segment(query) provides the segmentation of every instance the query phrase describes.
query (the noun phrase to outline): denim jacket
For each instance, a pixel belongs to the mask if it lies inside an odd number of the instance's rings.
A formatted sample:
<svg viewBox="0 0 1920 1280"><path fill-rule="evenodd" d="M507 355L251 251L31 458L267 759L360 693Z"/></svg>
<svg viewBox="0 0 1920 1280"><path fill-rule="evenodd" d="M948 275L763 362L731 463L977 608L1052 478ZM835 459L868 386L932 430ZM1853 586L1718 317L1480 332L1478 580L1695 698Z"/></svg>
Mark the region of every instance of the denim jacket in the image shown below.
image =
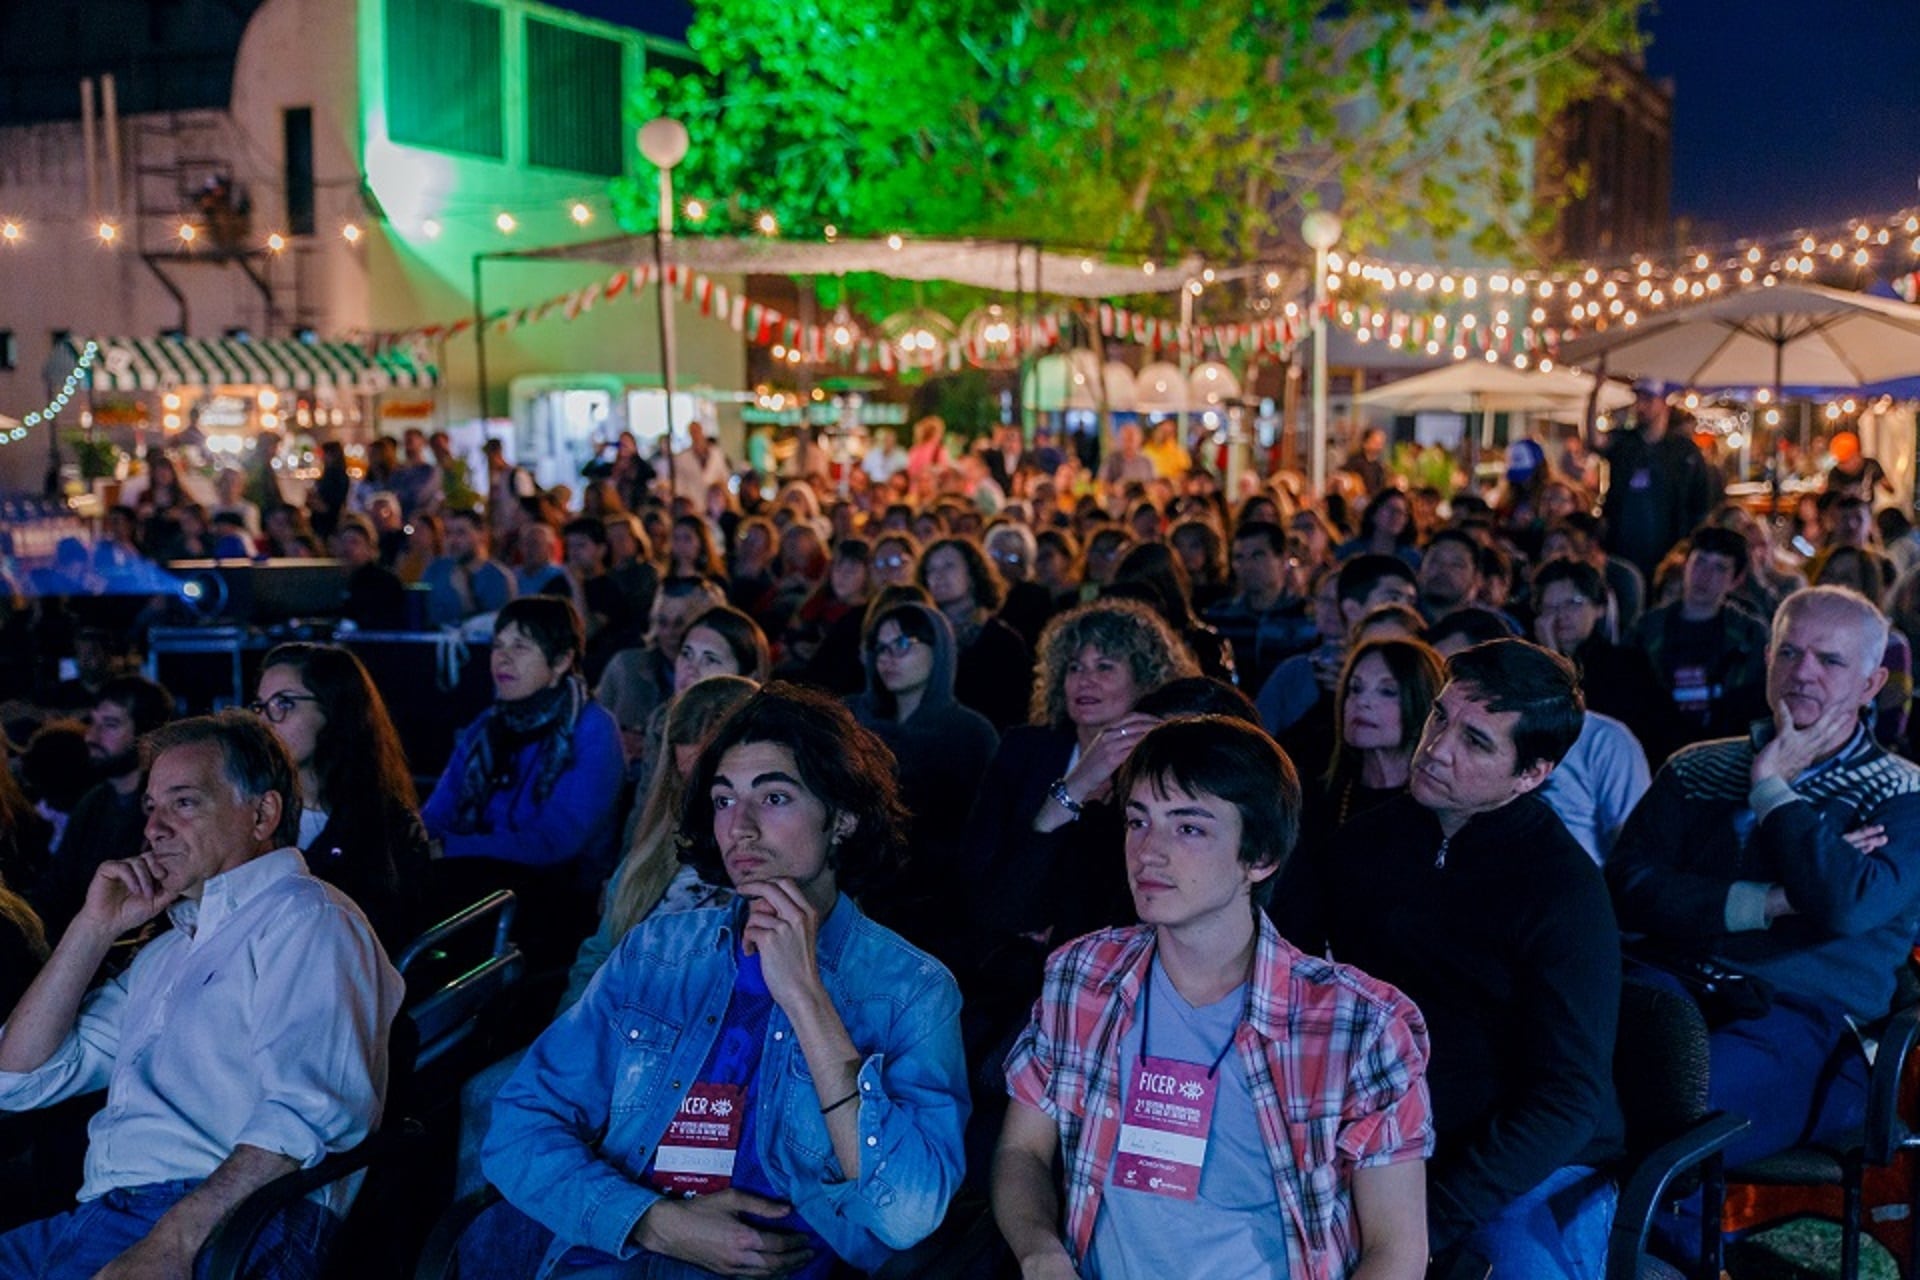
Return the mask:
<svg viewBox="0 0 1920 1280"><path fill-rule="evenodd" d="M485 1173L510 1202L557 1233L540 1274L546 1276L569 1246L584 1244L624 1260L639 1253L629 1240L638 1221L661 1196L638 1180L717 1039L733 989L735 937L746 903L652 917L629 932L578 1002L541 1035L498 1096L483 1153ZM773 1183L838 1256L865 1271L928 1236L941 1221L964 1170L962 1135L969 1106L958 1018L960 999L954 979L941 965L866 917L844 893L820 926L817 953L823 984L863 1060L858 1072L860 1178L849 1182L840 1172L811 1075L789 1019L776 1005L769 1018L754 1102L759 1159Z"/></svg>

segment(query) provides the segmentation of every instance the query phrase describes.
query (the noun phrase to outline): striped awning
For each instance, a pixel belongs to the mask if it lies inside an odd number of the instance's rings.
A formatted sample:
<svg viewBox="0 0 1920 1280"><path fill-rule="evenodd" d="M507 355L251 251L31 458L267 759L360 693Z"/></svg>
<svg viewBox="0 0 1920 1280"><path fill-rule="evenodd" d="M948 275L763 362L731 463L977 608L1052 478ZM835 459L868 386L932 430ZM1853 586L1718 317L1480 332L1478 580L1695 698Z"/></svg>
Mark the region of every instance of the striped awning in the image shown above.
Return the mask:
<svg viewBox="0 0 1920 1280"><path fill-rule="evenodd" d="M145 391L182 387L257 385L292 391L331 388L369 393L395 388L431 387L437 383L437 370L430 365L416 365L405 351L396 348L375 354L358 345L344 342L306 342L290 339L175 339L95 338L98 349L90 371L94 390ZM73 346L84 349L87 339L74 339Z"/></svg>

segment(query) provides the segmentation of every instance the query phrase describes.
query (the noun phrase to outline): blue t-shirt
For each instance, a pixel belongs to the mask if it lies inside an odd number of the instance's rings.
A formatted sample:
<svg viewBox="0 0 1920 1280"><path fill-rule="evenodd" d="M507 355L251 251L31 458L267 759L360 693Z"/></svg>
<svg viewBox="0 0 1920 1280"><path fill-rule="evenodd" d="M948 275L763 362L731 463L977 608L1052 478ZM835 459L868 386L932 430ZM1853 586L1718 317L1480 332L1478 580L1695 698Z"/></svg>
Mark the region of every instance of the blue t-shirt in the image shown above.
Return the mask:
<svg viewBox="0 0 1920 1280"><path fill-rule="evenodd" d="M782 1189L773 1186L759 1158L756 1132L760 1098L757 1082L769 1018L775 1004L764 978L759 954L740 955L736 943L737 975L726 1014L698 1080L703 1083L740 1086L748 1098L730 1186L744 1192L778 1200L787 1199ZM826 1280L836 1260L829 1246L796 1212L775 1220L748 1219L756 1225L798 1232L807 1237L814 1256L806 1266L788 1274L796 1280ZM564 1256L562 1272L581 1265L612 1262L596 1250L577 1247ZM649 1160L641 1179L650 1183L655 1172L653 1159Z"/></svg>
<svg viewBox="0 0 1920 1280"><path fill-rule="evenodd" d="M1289 1273L1287 1238L1291 1225L1279 1203L1240 1053L1227 1049L1247 1007L1245 985L1213 1004L1195 1008L1181 997L1156 957L1150 967L1151 991L1125 1035L1120 1044L1120 1078L1131 1079L1141 1053L1182 1062L1209 1064L1220 1058L1210 1136L1196 1200L1184 1201L1115 1185L1110 1167L1085 1269L1088 1280L1121 1280L1203 1275L1212 1280L1285 1280Z"/></svg>

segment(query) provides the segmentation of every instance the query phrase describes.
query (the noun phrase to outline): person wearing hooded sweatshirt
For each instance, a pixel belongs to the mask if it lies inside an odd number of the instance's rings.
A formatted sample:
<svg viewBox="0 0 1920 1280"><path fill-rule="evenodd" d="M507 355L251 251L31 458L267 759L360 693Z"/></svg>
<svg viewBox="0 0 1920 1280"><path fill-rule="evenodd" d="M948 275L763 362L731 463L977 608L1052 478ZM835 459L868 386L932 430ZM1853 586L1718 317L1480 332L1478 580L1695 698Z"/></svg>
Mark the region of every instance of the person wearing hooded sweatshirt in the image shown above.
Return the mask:
<svg viewBox="0 0 1920 1280"><path fill-rule="evenodd" d="M953 911L939 909L964 891L959 870L962 834L974 795L999 744L999 734L986 717L956 701L953 691L957 656L953 627L939 611L918 603L902 603L879 611L865 630L866 689L848 700L855 718L881 738L896 756L901 794L911 815L906 862L889 906L875 906L905 936L938 955L952 954L958 942Z"/></svg>

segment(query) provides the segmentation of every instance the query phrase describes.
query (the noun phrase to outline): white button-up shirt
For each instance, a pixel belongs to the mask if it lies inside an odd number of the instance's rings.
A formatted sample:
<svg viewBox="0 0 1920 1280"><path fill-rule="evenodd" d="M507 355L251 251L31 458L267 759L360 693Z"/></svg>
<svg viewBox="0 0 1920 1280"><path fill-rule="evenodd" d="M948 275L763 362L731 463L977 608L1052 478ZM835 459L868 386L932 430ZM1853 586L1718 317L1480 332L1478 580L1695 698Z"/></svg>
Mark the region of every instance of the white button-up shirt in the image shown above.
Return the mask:
<svg viewBox="0 0 1920 1280"><path fill-rule="evenodd" d="M0 1111L27 1111L105 1086L108 1101L90 1124L82 1201L115 1189L172 1180L207 1178L241 1143L287 1156L305 1168L361 1142L380 1119L386 1085L389 1029L402 1001L403 985L358 907L337 890L310 875L298 850L283 847L206 881L200 901L182 899L168 909L174 928L147 945L123 974L87 995L73 1028L49 1060L31 1073L0 1073ZM314 1197L337 1213L345 1213L358 1179Z"/></svg>

